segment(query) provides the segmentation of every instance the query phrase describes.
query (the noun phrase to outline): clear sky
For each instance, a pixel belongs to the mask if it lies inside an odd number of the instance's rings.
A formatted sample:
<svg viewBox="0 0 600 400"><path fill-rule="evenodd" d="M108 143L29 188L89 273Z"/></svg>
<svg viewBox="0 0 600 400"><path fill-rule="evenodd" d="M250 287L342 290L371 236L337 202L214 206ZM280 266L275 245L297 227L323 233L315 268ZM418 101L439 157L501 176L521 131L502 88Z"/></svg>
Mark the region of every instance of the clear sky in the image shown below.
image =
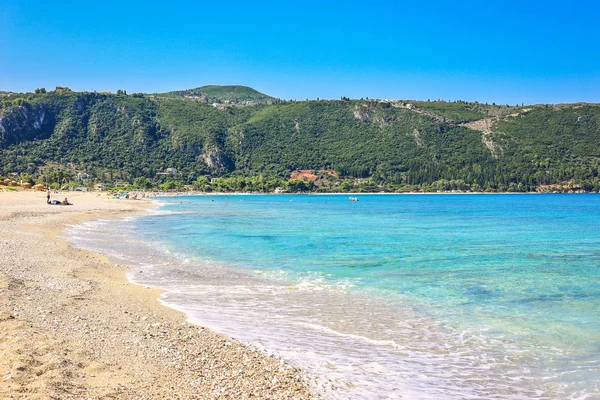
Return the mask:
<svg viewBox="0 0 600 400"><path fill-rule="evenodd" d="M436 99L507 103L600 102L600 1L478 1L402 0L340 1L127 1L0 0L0 90L31 91L38 87L68 86L75 90L126 90L130 92L158 92L197 87L209 84L245 84L273 96L288 99L362 97L400 99Z"/></svg>

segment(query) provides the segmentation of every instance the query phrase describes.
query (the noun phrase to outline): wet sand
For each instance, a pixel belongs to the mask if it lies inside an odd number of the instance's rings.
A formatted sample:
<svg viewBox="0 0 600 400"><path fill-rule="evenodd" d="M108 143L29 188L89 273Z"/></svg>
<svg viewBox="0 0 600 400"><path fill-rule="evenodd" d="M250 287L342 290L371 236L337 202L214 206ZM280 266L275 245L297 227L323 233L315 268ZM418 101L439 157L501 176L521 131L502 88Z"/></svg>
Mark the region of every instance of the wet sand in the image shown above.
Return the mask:
<svg viewBox="0 0 600 400"><path fill-rule="evenodd" d="M185 315L158 303L159 291L130 283L125 276L125 268L114 265L101 255L72 247L59 236L66 226L89 219L115 217L145 212L152 205L149 201L110 200L95 193L68 194L73 206L52 206L45 203L46 192L0 192L0 398L57 399L181 399L247 398L294 399L320 398L309 389L309 383L302 372L252 347L187 322ZM62 200L64 195L53 195L55 199Z"/></svg>

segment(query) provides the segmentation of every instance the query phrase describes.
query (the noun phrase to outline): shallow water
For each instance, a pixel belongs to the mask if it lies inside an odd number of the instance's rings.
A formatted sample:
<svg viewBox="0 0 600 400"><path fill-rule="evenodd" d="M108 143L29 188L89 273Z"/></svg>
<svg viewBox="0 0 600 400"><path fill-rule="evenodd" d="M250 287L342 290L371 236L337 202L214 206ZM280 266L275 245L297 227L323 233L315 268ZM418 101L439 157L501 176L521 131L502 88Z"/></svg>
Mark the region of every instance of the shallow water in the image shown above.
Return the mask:
<svg viewBox="0 0 600 400"><path fill-rule="evenodd" d="M315 384L332 398L501 398L600 398L600 195L362 195L359 202L349 202L347 196L305 196L216 196L165 198L162 207L148 216L116 222L94 221L70 229L67 236L77 245L105 252L120 263L132 266L129 276L133 281L167 290L160 301L187 313L191 320L238 339L255 344L307 370L314 376Z"/></svg>

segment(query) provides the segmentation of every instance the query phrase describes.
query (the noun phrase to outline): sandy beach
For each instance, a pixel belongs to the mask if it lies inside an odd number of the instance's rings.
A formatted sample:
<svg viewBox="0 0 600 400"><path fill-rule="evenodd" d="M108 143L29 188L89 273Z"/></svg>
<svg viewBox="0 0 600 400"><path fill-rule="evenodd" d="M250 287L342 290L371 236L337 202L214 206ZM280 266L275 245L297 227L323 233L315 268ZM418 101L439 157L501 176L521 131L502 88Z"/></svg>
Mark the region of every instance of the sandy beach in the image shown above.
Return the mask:
<svg viewBox="0 0 600 400"><path fill-rule="evenodd" d="M96 218L107 218L143 212L153 205L148 201L110 200L95 193L67 194L73 206L52 206L45 203L46 192L0 192L0 398L57 399L175 399L234 398L305 399L317 397L308 389L308 382L302 373L276 358L209 330L186 322L186 316L157 302L159 291L130 283L125 276L125 268L114 265L101 255L75 248L59 237L62 231L68 225ZM53 194L53 198L62 200L64 195Z"/></svg>

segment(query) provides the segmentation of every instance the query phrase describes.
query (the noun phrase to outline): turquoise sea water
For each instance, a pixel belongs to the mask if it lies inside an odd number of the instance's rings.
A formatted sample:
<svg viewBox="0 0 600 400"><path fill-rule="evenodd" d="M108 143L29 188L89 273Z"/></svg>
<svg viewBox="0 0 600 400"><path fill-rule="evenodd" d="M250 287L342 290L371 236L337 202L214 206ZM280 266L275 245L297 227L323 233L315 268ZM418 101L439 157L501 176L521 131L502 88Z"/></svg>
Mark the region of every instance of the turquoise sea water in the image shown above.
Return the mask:
<svg viewBox="0 0 600 400"><path fill-rule="evenodd" d="M235 195L167 198L160 199L161 207L148 216L117 222L98 221L70 229L69 237L79 245L105 252L131 267L130 279L167 290L161 301L188 314L191 320L274 353L312 373L316 388L332 398L541 398L600 398L600 195L362 195L357 203L336 195L276 196Z"/></svg>

